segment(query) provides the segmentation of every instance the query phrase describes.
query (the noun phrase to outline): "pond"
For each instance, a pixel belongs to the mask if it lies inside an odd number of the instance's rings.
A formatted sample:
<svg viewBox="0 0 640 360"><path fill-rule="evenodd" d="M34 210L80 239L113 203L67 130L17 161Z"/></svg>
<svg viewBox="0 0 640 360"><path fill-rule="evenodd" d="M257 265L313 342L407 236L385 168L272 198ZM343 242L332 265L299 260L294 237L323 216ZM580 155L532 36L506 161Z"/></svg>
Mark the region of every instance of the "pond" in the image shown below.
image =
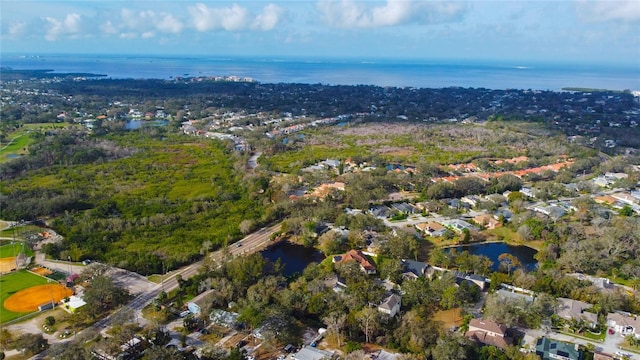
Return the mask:
<svg viewBox="0 0 640 360"><path fill-rule="evenodd" d="M492 271L496 271L499 270L500 261L498 259L499 256L504 253L508 253L515 256L522 264L524 269L530 271L535 269L537 265L537 261L534 257L538 251L534 249L526 246L512 245L501 242L497 242L495 243L486 243L466 245L457 246L448 248L448 250L455 248L458 252L467 251L471 254L487 256L493 263Z"/></svg>
<svg viewBox="0 0 640 360"><path fill-rule="evenodd" d="M317 263L321 262L325 257L323 253L313 248L308 248L300 245L285 241L282 241L261 252L261 254L264 258L274 262L279 259L284 267L283 274L286 276L290 276L296 273L302 273L305 268L312 262Z"/></svg>
<svg viewBox="0 0 640 360"><path fill-rule="evenodd" d="M135 130L139 129L143 126L153 126L158 127L167 126L169 122L165 120L155 120L151 121L139 120L128 120L125 124L125 129L130 130Z"/></svg>

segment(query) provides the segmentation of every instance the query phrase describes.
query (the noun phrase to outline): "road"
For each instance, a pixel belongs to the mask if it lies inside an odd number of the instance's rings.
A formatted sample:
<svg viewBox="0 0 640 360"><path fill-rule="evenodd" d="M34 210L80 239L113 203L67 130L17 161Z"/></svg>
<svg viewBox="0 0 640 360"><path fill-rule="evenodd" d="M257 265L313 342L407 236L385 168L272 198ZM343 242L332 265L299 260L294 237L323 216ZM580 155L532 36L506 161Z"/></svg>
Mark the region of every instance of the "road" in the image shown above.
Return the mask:
<svg viewBox="0 0 640 360"><path fill-rule="evenodd" d="M537 338L545 336L551 339L583 345L592 344L598 351L613 355L619 351L623 351L618 346L619 343L623 342L624 338L620 334L607 335L604 342L592 341L563 334L552 331L546 332L543 330L536 329L534 330L527 330L525 333L533 338ZM533 344L534 348L535 344Z"/></svg>
<svg viewBox="0 0 640 360"><path fill-rule="evenodd" d="M133 312L135 321L144 325L145 321L141 314L142 309L148 305L151 301L159 295L161 291L169 292L178 287L177 275L180 275L183 279L187 279L198 273L203 261L199 261L181 269L160 284L156 284L147 290L142 292L127 304L108 317L100 320L87 329L93 328L101 331L109 326L115 314L119 312L129 310ZM264 249L274 242L270 239L272 234L281 230L281 222L275 225L261 229L249 235L237 242L229 246L228 250L222 249L210 254L213 259L219 261L223 260L227 254L234 256L242 256L251 254L260 251ZM47 355L47 350L31 358L32 359L45 359Z"/></svg>

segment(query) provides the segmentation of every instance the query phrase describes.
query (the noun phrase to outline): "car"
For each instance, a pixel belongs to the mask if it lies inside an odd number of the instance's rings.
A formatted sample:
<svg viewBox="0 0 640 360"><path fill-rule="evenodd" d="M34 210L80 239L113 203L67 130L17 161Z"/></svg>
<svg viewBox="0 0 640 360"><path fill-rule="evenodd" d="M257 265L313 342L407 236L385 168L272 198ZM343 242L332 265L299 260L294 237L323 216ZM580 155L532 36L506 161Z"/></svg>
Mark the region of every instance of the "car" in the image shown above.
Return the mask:
<svg viewBox="0 0 640 360"><path fill-rule="evenodd" d="M249 343L245 340L241 340L236 344L236 348L240 349L241 348L248 344Z"/></svg>
<svg viewBox="0 0 640 360"><path fill-rule="evenodd" d="M236 247L240 247L243 245L241 243L237 243L236 246Z"/></svg>

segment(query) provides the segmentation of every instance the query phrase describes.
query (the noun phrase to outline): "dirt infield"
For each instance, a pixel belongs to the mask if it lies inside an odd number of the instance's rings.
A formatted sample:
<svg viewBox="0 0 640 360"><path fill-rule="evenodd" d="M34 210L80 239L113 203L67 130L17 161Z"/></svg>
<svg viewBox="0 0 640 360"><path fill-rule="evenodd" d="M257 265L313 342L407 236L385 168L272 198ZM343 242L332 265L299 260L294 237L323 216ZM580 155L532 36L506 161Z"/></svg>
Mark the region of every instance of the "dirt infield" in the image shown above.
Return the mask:
<svg viewBox="0 0 640 360"><path fill-rule="evenodd" d="M36 311L38 310L38 306L49 302L53 299L56 303L65 298L72 295L72 290L58 284L47 284L33 287L19 291L9 297L3 304L6 309L10 311L19 313Z"/></svg>
<svg viewBox="0 0 640 360"><path fill-rule="evenodd" d="M15 257L8 257L4 258L0 258L0 273L6 273L16 269L17 268L16 266Z"/></svg>
<svg viewBox="0 0 640 360"><path fill-rule="evenodd" d="M54 273L50 270L45 268L39 267L31 269L32 272L42 276L46 276L51 274Z"/></svg>

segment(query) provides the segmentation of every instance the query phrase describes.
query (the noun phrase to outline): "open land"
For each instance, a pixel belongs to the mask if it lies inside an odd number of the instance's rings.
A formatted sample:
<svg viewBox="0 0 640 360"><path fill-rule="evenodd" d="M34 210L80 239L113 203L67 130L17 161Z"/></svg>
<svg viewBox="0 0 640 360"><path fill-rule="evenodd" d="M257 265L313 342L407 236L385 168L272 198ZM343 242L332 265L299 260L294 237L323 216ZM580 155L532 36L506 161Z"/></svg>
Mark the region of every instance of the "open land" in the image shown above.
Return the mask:
<svg viewBox="0 0 640 360"><path fill-rule="evenodd" d="M3 323L17 318L32 310L30 310L15 312L4 307L5 301L15 294L22 290L41 285L47 284L49 280L43 277L31 273L25 270L23 270L0 276L0 301L2 305L2 321Z"/></svg>

